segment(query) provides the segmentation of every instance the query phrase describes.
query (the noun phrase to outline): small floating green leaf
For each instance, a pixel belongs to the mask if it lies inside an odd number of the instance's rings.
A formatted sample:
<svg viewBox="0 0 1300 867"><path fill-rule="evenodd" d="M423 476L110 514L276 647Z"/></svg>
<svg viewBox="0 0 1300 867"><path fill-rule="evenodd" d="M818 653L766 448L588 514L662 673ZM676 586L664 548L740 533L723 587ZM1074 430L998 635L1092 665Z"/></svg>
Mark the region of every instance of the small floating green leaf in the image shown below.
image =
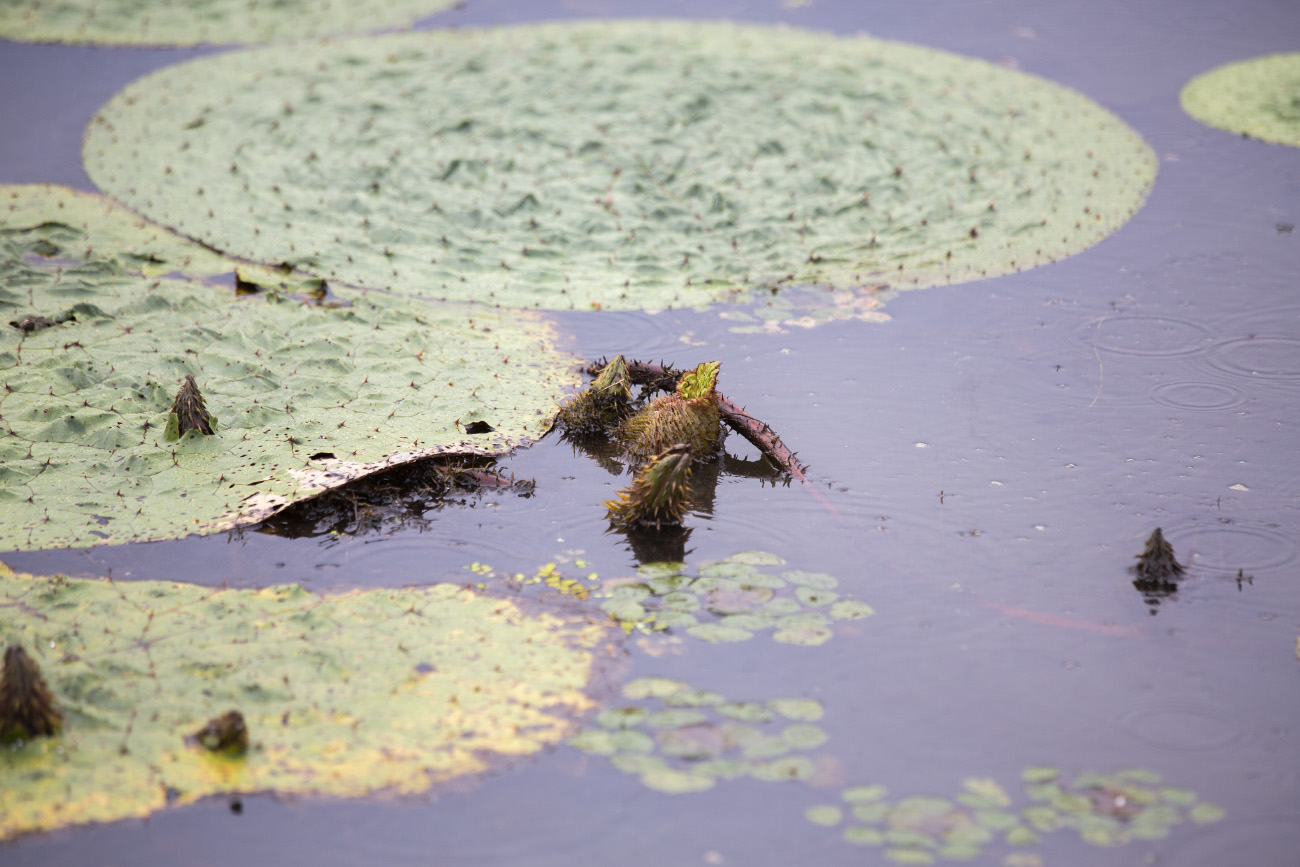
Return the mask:
<svg viewBox="0 0 1300 867"><path fill-rule="evenodd" d="M820 720L824 714L824 707L819 701L808 699L774 699L767 702L769 708L784 717L794 720L812 722Z"/></svg>
<svg viewBox="0 0 1300 867"><path fill-rule="evenodd" d="M1213 804L1207 803L1200 803L1193 807L1189 812L1189 816L1194 823L1199 824L1209 824L1220 821L1226 814L1223 808Z"/></svg>
<svg viewBox="0 0 1300 867"><path fill-rule="evenodd" d="M833 805L817 805L805 809L804 816L810 823L826 827L832 827L839 824L843 819L843 811L840 807Z"/></svg>

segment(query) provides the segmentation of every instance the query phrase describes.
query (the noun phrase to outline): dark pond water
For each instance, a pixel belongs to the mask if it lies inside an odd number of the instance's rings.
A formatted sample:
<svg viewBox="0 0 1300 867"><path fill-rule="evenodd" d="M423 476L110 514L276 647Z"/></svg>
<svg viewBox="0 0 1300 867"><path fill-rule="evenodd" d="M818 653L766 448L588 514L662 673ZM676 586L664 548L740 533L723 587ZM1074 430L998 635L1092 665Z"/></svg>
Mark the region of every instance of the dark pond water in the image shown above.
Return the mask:
<svg viewBox="0 0 1300 867"><path fill-rule="evenodd" d="M828 572L878 612L819 647L790 647L763 638L728 646L689 641L658 657L629 641L624 676L665 675L739 698L807 696L825 704L818 774L810 783L725 782L698 795L662 794L568 746L425 798L387 803L244 798L238 815L223 798L139 820L26 838L0 847L0 864L226 864L308 859L311 864L884 864L878 849L852 846L801 814L852 784L883 783L893 795L953 795L967 777L992 777L1012 789L1026 765L1055 764L1070 772L1145 767L1227 809L1223 822L1177 827L1168 838L1104 850L1056 833L1035 848L1048 864L1297 865L1300 854L1300 293L1300 152L1205 128L1180 112L1177 92L1191 76L1223 62L1297 47L1300 7L1291 0L1034 3L989 0L811 3L791 10L776 2L471 2L430 22L438 27L639 13L784 22L902 39L1009 63L1081 91L1124 118L1160 155L1160 175L1146 207L1116 235L1072 260L1008 277L905 294L888 303L889 323L848 323L767 335L737 335L713 312L560 316L576 354L723 361L721 389L775 427L812 467L816 493L743 474L721 477L711 513L692 517L687 560L703 561L754 548L779 553L795 568ZM294 581L315 589L463 580L474 560L514 573L579 549L602 578L631 573L637 561L625 538L607 533L600 502L624 481L550 438L503 463L537 485L532 496L492 493L350 537L287 538L261 532L109 549L3 555L16 569L252 586ZM80 131L97 106L133 77L196 52L43 47L0 43L1 183L52 181L90 188L77 160ZM1126 569L1158 525L1192 568L1174 596L1145 600ZM728 450L751 461L757 452L733 435ZM996 847L975 863L1001 864Z"/></svg>

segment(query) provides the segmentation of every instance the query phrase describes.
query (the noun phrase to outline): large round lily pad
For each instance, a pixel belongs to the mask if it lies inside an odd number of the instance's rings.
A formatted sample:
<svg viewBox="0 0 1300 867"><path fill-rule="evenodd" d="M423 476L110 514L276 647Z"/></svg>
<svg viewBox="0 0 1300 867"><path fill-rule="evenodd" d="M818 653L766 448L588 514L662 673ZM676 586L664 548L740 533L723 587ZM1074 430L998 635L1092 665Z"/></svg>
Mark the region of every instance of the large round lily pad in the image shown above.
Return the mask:
<svg viewBox="0 0 1300 867"><path fill-rule="evenodd" d="M234 289L184 278L213 276L224 266L220 258L97 198L49 187L0 188L0 324L0 345L0 550L117 543L209 532L263 519L289 503L371 472L425 456L448 452L494 454L541 435L572 375L572 359L551 348L546 324L527 316L371 294L352 299L351 306L310 306L276 291L239 296ZM212 437L193 432L171 440L166 429L173 398L186 375L193 375L218 426ZM171 274L151 280L143 270ZM227 280L237 263L224 261Z"/></svg>
<svg viewBox="0 0 1300 867"><path fill-rule="evenodd" d="M625 309L707 304L786 284L907 288L963 281L1020 270L1079 252L1114 231L1140 206L1157 170L1151 149L1118 118L1076 93L1032 76L939 51L867 38L761 26L638 21L409 34L210 56L156 72L124 89L94 118L87 132L83 159L96 184L150 217L231 254L371 287L520 307Z"/></svg>
<svg viewBox="0 0 1300 867"><path fill-rule="evenodd" d="M0 564L0 644L21 643L38 662L64 718L61 733L0 749L0 840L29 831L136 816L217 793L258 791L355 797L376 793L418 793L453 777L482 772L501 757L531 754L570 735L575 717L592 704L584 692L593 673L593 649L610 631L582 619L546 613L526 615L509 601L476 595L453 585L318 596L293 585L256 590L213 589L168 582L89 581L15 574ZM251 744L242 758L212 754L186 740L211 718L233 709L243 714Z"/></svg>
<svg viewBox="0 0 1300 867"><path fill-rule="evenodd" d="M1186 85L1181 94L1181 103L1187 113L1205 124L1267 141L1300 147L1300 52L1262 56L1221 66L1199 75Z"/></svg>
<svg viewBox="0 0 1300 867"><path fill-rule="evenodd" d="M181 45L270 42L404 26L452 5L454 0L282 0L260 3L256 0L192 0L144 4L134 0L9 0L0 6L0 37L22 41L141 45Z"/></svg>

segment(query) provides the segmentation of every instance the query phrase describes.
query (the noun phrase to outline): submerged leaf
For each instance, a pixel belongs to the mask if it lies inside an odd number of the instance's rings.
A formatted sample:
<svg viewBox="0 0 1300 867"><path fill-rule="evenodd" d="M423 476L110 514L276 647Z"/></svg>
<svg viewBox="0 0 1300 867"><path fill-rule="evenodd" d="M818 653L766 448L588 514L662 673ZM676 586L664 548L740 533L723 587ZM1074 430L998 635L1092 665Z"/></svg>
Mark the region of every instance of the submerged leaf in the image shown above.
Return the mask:
<svg viewBox="0 0 1300 867"><path fill-rule="evenodd" d="M413 589L361 591L322 597L294 585L255 590L216 589L158 581L113 582L18 575L0 571L0 633L55 650L45 668L51 692L63 703L65 722L57 737L0 751L0 839L31 831L139 815L216 793L274 791L290 794L360 797L374 792L417 793L455 777L486 771L494 757L531 754L570 735L574 717L592 705L583 692L594 669L593 650L609 632L592 623L548 614L526 615L513 604L445 584ZM239 760L186 746L185 734L194 733L211 748L230 741L221 731L199 730L204 721L237 703L246 722L249 749Z"/></svg>

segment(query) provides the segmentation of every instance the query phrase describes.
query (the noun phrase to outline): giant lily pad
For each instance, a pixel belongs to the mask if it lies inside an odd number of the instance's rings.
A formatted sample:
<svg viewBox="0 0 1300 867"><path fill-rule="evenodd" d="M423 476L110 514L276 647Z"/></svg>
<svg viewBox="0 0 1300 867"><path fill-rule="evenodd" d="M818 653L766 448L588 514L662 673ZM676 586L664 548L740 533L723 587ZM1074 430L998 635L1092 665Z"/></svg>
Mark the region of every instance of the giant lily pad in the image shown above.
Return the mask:
<svg viewBox="0 0 1300 867"><path fill-rule="evenodd" d="M0 354L5 390L0 396L0 550L100 544L183 536L260 520L288 504L371 472L427 455L452 452L495 454L543 433L565 387L573 381L569 358L550 348L548 326L527 316L369 294L343 306L307 306L273 291L239 297L232 286L211 286L185 277L218 274L223 262L199 245L164 233L100 199L57 188L13 187L0 191L0 322ZM218 425L215 434L167 438L171 402L185 376L192 375ZM224 261L227 279L237 263ZM169 273L152 280L143 271Z"/></svg>
<svg viewBox="0 0 1300 867"><path fill-rule="evenodd" d="M0 37L24 41L143 45L192 45L206 43L249 43L303 38L403 26L452 5L453 0L365 0L281 0L259 3L254 0L199 0L143 4L129 0L13 0L0 5Z"/></svg>
<svg viewBox="0 0 1300 867"><path fill-rule="evenodd" d="M1020 270L1079 252L1114 231L1141 205L1157 166L1149 147L1115 116L1074 92L1034 77L952 54L863 37L743 25L640 21L567 24L391 36L210 56L159 71L127 87L94 118L83 149L87 172L103 188L148 216L231 254L365 286L519 307L624 309L707 304L786 284L907 288L963 281Z"/></svg>
<svg viewBox="0 0 1300 867"><path fill-rule="evenodd" d="M1267 141L1300 147L1300 52L1262 56L1221 66L1199 75L1186 85L1181 94L1181 103L1187 113L1205 124Z"/></svg>
<svg viewBox="0 0 1300 867"><path fill-rule="evenodd" d="M360 591L324 598L292 585L255 590L212 589L168 582L114 582L32 577L0 567L0 643L22 643L39 663L65 718L61 734L0 749L0 839L35 830L135 816L216 793L264 791L353 797L379 792L418 793L451 778L485 771L497 757L530 754L571 734L572 718L591 704L583 692L593 672L593 649L608 630L584 620L547 613L527 615L509 601L480 596L449 584L415 589ZM246 721L251 746L242 758L216 755L186 742L209 718L236 709Z"/></svg>

